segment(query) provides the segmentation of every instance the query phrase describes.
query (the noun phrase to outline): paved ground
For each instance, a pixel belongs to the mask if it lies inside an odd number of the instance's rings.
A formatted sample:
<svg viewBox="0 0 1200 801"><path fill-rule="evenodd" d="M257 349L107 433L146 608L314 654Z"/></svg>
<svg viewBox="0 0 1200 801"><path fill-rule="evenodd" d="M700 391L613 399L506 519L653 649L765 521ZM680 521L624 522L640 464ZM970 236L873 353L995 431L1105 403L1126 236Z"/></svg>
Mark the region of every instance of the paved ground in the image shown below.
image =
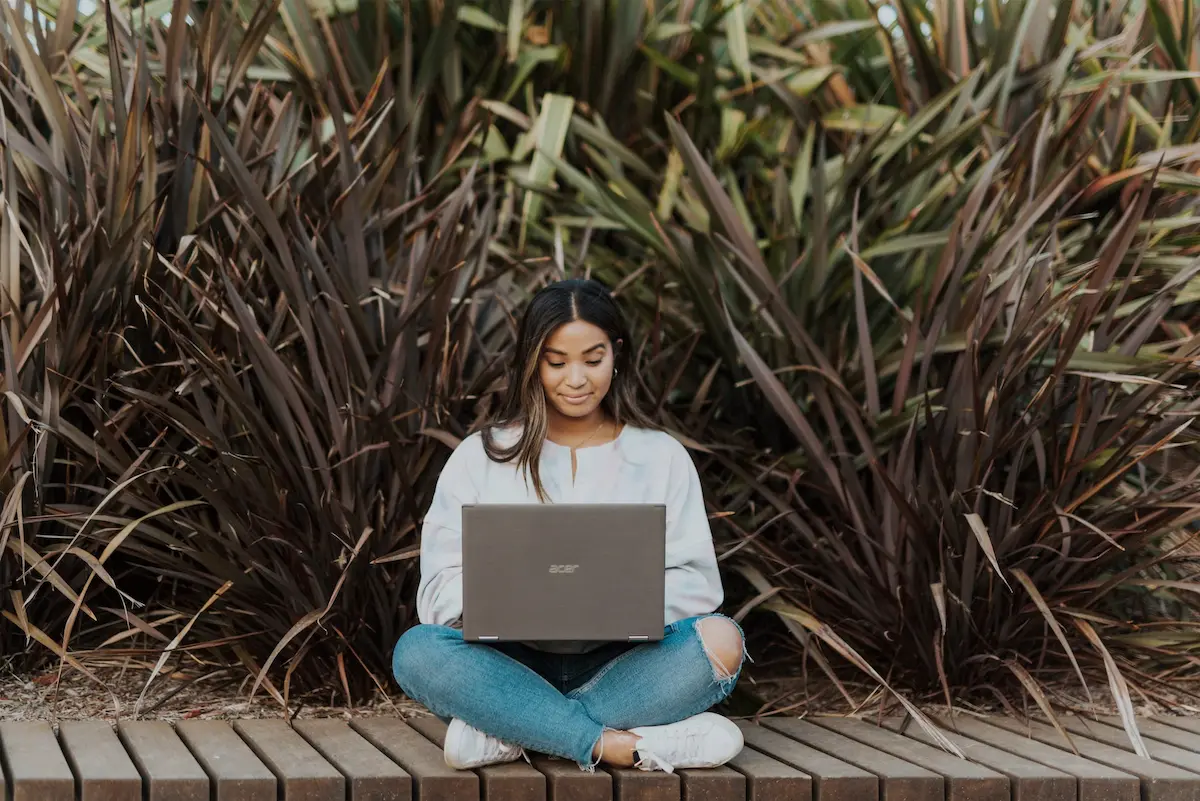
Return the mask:
<svg viewBox="0 0 1200 801"><path fill-rule="evenodd" d="M573 763L536 756L532 760L460 773L445 766L439 746L446 728L434 718L399 719L379 716L352 720L236 720L128 721L112 726L104 721L65 721L56 728L44 721L0 721L0 761L5 785L0 796L11 801L393 801L1200 801L1200 719L1165 717L1139 721L1150 759L1139 757L1116 719L1066 718L1071 745L1053 727L999 718L958 717L939 721L945 735L967 758L934 747L928 733L891 718L878 725L845 717L768 718L759 725L742 723L748 748L726 768L672 775L625 770L580 771Z"/></svg>

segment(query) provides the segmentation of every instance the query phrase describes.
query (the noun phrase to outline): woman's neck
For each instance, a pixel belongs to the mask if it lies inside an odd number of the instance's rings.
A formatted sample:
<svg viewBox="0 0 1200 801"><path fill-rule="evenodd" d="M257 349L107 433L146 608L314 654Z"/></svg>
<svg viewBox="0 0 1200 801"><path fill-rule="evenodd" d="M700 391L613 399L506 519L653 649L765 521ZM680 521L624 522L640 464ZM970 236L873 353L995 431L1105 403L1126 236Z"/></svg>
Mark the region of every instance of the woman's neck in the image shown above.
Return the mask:
<svg viewBox="0 0 1200 801"><path fill-rule="evenodd" d="M552 412L549 418L547 436L551 441L563 444L577 443L583 438L594 438L600 440L610 439L607 435L611 422L603 410L599 410L585 417L576 418Z"/></svg>

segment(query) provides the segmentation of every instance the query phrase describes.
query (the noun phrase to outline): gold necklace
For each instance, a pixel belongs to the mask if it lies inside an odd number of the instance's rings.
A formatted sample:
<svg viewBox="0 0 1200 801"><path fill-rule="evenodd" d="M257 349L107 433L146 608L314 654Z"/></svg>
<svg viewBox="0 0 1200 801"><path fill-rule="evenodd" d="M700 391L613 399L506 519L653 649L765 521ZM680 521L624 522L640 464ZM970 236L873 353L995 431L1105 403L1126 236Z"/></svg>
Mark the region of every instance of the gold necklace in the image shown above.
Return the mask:
<svg viewBox="0 0 1200 801"><path fill-rule="evenodd" d="M593 432L585 439L581 442L571 447L574 450L578 450L591 441L600 430L605 426L608 421L603 419L602 418L601 422Z"/></svg>

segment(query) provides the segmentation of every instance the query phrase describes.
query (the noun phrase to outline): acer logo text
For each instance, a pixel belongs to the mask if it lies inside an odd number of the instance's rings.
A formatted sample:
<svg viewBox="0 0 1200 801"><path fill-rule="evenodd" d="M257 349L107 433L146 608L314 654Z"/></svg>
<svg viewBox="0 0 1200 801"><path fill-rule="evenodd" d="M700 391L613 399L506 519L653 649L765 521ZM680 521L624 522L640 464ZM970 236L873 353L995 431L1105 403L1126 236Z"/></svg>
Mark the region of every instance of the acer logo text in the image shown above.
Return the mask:
<svg viewBox="0 0 1200 801"><path fill-rule="evenodd" d="M548 571L552 574L563 573L574 573L579 566L577 565L551 565Z"/></svg>

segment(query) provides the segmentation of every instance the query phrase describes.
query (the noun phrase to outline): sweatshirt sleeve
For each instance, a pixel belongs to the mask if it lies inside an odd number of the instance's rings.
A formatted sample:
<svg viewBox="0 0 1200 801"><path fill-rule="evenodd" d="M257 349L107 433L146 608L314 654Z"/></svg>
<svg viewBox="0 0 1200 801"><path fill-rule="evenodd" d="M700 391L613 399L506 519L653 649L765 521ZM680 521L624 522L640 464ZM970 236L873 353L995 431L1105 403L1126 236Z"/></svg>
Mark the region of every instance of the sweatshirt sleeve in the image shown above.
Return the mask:
<svg viewBox="0 0 1200 801"><path fill-rule="evenodd" d="M682 445L672 438L666 522L665 623L714 612L722 604L724 597L711 533L698 474L690 455Z"/></svg>
<svg viewBox="0 0 1200 801"><path fill-rule="evenodd" d="M463 607L461 522L463 505L476 502L478 495L471 468L475 452L483 450L475 435L461 442L447 461L438 479L432 502L423 522L420 556L420 579L417 596L417 612L420 623L451 626L460 622Z"/></svg>

